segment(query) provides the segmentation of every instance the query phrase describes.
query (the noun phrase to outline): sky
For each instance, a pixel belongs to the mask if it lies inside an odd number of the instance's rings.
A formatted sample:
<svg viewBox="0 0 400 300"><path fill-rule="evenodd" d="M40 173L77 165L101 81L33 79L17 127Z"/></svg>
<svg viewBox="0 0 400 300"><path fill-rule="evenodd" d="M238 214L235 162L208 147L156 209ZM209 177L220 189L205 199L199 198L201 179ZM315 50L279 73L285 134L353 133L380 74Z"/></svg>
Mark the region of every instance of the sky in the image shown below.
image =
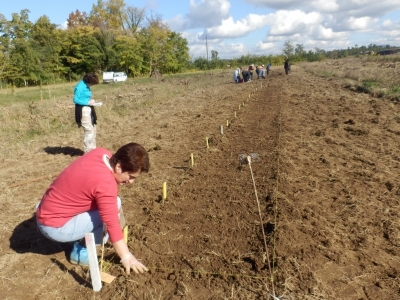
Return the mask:
<svg viewBox="0 0 400 300"><path fill-rule="evenodd" d="M343 49L372 44L383 45L400 46L400 0L125 0L126 6L145 8L148 13L154 13L161 16L163 21L168 24L171 30L181 33L188 41L191 58L211 56L211 50L218 51L218 58L234 58L243 55L275 55L282 54L284 42L291 42L295 47L298 43L308 50L322 49L326 50ZM19 13L23 9L28 9L30 22L34 22L45 14L51 22L64 27L69 14L77 10L88 13L92 10L93 4L97 4L97 0L68 0L64 2L52 0L18 0L4 1L0 6L0 12L7 20L11 19L12 13Z"/></svg>

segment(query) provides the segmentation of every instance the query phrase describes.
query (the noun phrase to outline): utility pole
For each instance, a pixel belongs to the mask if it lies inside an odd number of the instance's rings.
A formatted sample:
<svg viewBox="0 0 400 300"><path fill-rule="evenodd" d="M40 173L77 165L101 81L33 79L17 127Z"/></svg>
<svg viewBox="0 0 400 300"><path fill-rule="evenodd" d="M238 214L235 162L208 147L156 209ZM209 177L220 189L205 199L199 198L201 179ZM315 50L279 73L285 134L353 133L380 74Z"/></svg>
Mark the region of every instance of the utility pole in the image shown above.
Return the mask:
<svg viewBox="0 0 400 300"><path fill-rule="evenodd" d="M206 45L207 59L207 63L209 61L208 52L208 47L207 34L206 35Z"/></svg>

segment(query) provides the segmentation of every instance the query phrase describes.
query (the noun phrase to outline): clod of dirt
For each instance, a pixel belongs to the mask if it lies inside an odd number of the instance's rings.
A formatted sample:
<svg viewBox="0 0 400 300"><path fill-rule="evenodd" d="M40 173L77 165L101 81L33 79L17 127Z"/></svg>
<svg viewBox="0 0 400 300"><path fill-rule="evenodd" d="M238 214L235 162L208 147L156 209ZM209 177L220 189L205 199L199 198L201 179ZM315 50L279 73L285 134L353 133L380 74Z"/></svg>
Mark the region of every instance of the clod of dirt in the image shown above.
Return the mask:
<svg viewBox="0 0 400 300"><path fill-rule="evenodd" d="M344 124L354 125L356 123L351 119L350 119L346 121L345 120Z"/></svg>
<svg viewBox="0 0 400 300"><path fill-rule="evenodd" d="M390 191L392 191L394 187L394 185L390 182L389 181L385 183L386 188Z"/></svg>
<svg viewBox="0 0 400 300"><path fill-rule="evenodd" d="M157 144L156 144L154 148L153 146L153 150L154 150L156 151L161 150L161 146Z"/></svg>

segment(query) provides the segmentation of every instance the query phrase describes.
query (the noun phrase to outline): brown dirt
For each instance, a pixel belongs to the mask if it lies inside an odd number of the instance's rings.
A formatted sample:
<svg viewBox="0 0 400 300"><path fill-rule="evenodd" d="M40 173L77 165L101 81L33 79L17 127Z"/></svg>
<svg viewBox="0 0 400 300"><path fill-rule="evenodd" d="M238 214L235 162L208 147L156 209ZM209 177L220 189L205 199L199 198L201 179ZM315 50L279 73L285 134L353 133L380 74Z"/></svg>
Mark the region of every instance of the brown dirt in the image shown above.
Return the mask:
<svg viewBox="0 0 400 300"><path fill-rule="evenodd" d="M100 112L98 145L114 150L124 142L135 141L143 144L150 150L151 172L140 177L135 184L120 190L126 217L130 229L129 245L135 255L150 268L149 274L125 276L109 245L106 250L106 271L118 277L112 284L104 285L100 293L92 292L87 270L70 264L66 258L67 246L50 242L38 234L31 217L33 207L56 174L79 154L81 131L74 131L71 146L67 136L54 136L44 144L34 141L36 150L27 155L21 150L17 158L3 158L1 174L6 199L2 208L0 252L0 293L4 299L268 299L273 293L281 299L400 299L399 271L400 267L399 195L400 189L398 143L400 132L400 112L398 104L347 89L340 79L316 77L294 65L292 75L285 76L282 68L274 67L266 80L256 80L243 84L230 83L231 71L224 72L220 76L202 75L200 80L207 80L207 87L196 87L198 76L180 85L180 81L166 80L155 83L158 88L171 84L186 92L132 112L132 117L126 122L107 120ZM239 154L259 153L259 161L248 165L239 163ZM257 200L259 200L268 249L267 258ZM168 182L168 196L164 202L161 198L162 182ZM194 154L195 166L190 165L190 153ZM220 131L220 125L224 125L224 135ZM206 137L210 140L207 150Z"/></svg>

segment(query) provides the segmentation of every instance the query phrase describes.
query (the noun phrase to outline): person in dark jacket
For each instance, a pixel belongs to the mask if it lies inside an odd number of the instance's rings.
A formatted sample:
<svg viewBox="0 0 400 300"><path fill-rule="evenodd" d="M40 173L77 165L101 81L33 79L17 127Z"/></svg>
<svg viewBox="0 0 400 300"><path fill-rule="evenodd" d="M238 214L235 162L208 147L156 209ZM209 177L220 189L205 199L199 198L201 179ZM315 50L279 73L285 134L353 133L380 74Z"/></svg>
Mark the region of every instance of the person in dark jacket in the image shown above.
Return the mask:
<svg viewBox="0 0 400 300"><path fill-rule="evenodd" d="M247 82L251 80L250 78L251 76L249 71L244 69L242 72L243 80L245 82Z"/></svg>
<svg viewBox="0 0 400 300"><path fill-rule="evenodd" d="M290 64L289 59L287 56L284 63L284 67L286 75L289 75L291 72Z"/></svg>

